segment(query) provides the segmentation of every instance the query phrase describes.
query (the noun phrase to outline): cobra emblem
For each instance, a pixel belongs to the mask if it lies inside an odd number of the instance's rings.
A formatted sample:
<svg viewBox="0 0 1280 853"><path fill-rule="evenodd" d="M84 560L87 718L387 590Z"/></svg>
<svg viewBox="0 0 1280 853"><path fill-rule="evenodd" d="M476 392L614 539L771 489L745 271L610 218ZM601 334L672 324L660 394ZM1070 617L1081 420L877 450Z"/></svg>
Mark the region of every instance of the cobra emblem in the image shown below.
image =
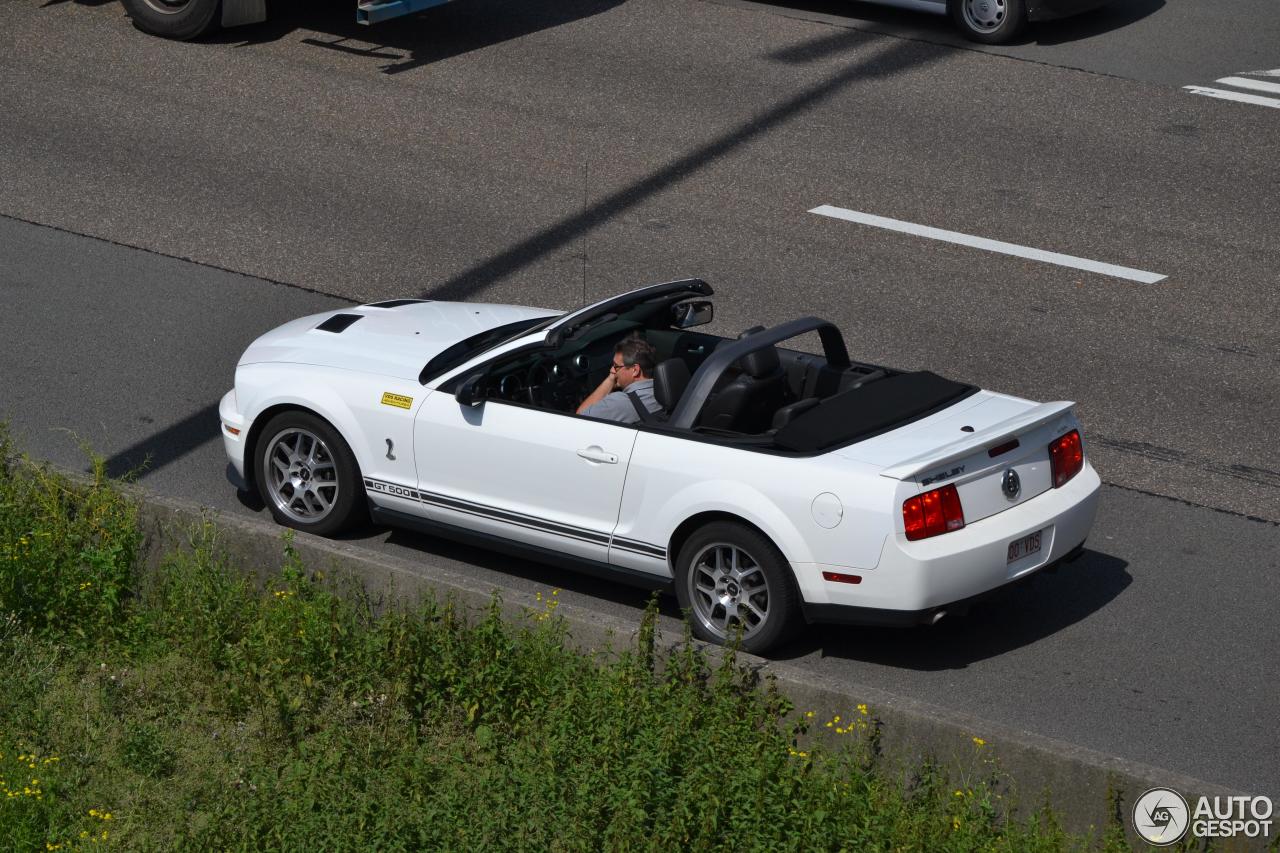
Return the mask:
<svg viewBox="0 0 1280 853"><path fill-rule="evenodd" d="M1004 494L1008 499L1013 500L1017 498L1021 491L1020 477L1014 469L1008 469L1005 473L1002 482L1002 490Z"/></svg>

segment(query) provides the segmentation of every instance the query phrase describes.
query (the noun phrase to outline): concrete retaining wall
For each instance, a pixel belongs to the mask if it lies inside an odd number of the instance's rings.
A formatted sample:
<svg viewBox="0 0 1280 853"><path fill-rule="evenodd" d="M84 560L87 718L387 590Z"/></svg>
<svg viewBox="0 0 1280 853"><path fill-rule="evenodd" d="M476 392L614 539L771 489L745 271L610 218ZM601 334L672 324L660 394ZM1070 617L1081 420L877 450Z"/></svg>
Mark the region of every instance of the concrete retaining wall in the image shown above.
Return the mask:
<svg viewBox="0 0 1280 853"><path fill-rule="evenodd" d="M831 682L792 665L741 654L740 659L773 676L798 709L814 710L816 720L829 720L835 714L851 720L863 702L881 725L884 760L891 770L906 774L930 757L948 769L954 779L987 779L996 768L1004 781L998 789L1016 814L1025 814L1048 801L1070 831L1099 833L1112 816L1111 793L1120 795L1120 817L1136 845L1129 815L1134 799L1153 786L1171 787L1187 797L1241 793L1157 768L1125 760L865 687ZM297 533L294 544L308 569L356 579L377 606L431 594L477 611L487 607L496 588L424 560L411 562L340 542ZM207 521L217 525L225 552L246 569L264 576L280 568L284 551L281 528L265 520L214 513L180 501L140 493L146 542L144 558L154 564L169 547L187 547L191 528ZM619 648L632 643L639 624L563 603L556 612L566 620L575 643L585 649ZM522 593L497 587L512 618L520 614Z"/></svg>

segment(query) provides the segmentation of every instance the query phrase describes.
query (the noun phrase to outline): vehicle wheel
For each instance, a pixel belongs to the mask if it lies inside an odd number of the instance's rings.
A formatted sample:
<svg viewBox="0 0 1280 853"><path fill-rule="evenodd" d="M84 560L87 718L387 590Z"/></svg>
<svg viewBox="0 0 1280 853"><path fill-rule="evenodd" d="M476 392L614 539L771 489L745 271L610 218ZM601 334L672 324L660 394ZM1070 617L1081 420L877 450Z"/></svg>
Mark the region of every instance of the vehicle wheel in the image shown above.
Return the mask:
<svg viewBox="0 0 1280 853"><path fill-rule="evenodd" d="M702 639L719 644L728 642L742 626L742 649L754 653L761 653L783 641L795 627L798 596L788 564L774 544L754 529L734 522L713 522L695 532L681 548L676 567L676 592L681 607L688 611L694 634Z"/></svg>
<svg viewBox="0 0 1280 853"><path fill-rule="evenodd" d="M950 0L950 14L957 27L972 41L988 44L1004 44L1018 38L1027 23L1025 0Z"/></svg>
<svg viewBox="0 0 1280 853"><path fill-rule="evenodd" d="M348 445L331 425L313 414L295 411L280 414L270 420L262 431L263 440L257 458L256 479L261 496L278 523L306 532L327 536L340 532L358 520L364 508L364 491L357 464Z"/></svg>
<svg viewBox="0 0 1280 853"><path fill-rule="evenodd" d="M220 0L123 0L123 5L136 27L149 34L177 40L186 40L195 38L215 28L219 20Z"/></svg>

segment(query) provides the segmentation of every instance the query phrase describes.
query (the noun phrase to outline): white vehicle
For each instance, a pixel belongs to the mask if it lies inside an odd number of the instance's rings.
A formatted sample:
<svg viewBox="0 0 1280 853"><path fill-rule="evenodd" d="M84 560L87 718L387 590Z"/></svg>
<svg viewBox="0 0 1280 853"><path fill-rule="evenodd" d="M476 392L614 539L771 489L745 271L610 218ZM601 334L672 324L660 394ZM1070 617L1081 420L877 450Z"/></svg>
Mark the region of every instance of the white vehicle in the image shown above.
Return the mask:
<svg viewBox="0 0 1280 853"><path fill-rule="evenodd" d="M903 372L850 360L840 331L822 319L804 318L730 339L690 330L712 319L711 288L700 280L685 280L643 288L567 314L518 306L398 300L305 317L266 333L246 350L219 408L226 451L244 487L257 489L279 523L327 536L357 521L367 508L376 520L673 589L699 637L721 643L741 632L744 649L760 652L777 643L802 621L918 625L963 611L974 598L1079 554L1095 515L1101 481L1086 458L1072 402L1035 403L948 380L929 372ZM615 343L638 332L658 350L654 395L664 411L650 422L626 424L575 415L576 406L612 367ZM815 333L824 355L778 347L786 340Z"/></svg>

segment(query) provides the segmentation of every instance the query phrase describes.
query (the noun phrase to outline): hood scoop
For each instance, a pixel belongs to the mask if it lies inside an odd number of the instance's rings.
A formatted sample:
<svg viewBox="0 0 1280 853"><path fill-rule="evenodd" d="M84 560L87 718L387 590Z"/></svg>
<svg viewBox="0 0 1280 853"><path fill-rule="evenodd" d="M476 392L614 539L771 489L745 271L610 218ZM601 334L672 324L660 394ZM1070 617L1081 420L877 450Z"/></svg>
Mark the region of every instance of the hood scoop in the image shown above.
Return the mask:
<svg viewBox="0 0 1280 853"><path fill-rule="evenodd" d="M362 318L363 315L357 314L347 314L341 313L333 316L316 326L316 330L324 331L334 333L341 333L354 323Z"/></svg>

